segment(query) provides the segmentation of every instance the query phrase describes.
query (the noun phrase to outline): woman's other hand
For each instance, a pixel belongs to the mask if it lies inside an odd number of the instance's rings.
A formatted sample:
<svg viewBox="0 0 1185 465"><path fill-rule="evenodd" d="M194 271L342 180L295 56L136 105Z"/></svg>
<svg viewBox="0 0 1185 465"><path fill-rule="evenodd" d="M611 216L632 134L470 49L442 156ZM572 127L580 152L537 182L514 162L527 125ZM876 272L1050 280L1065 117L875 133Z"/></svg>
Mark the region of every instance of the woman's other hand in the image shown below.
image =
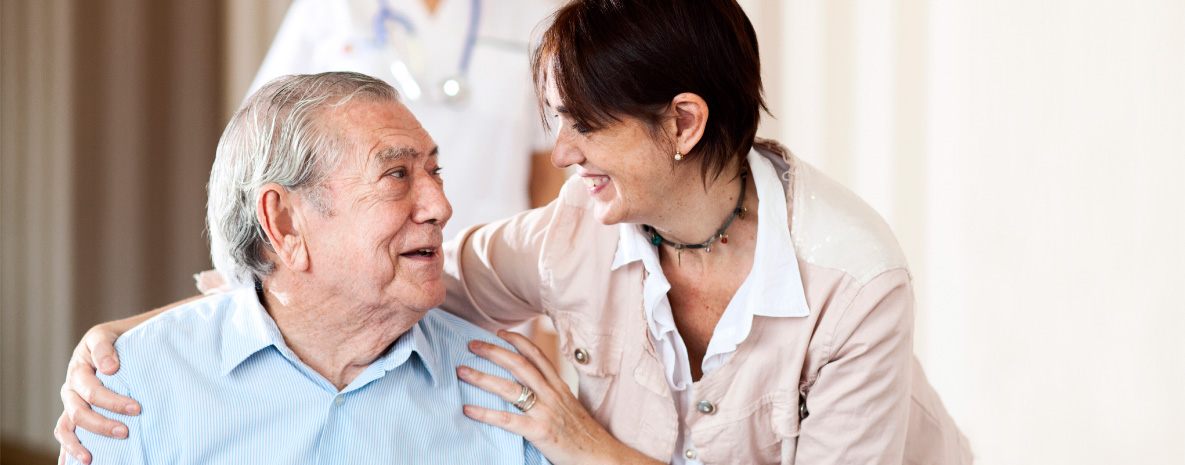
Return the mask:
<svg viewBox="0 0 1185 465"><path fill-rule="evenodd" d="M96 369L107 375L114 375L119 369L119 359L114 346L118 337L141 323L169 309L202 298L199 295L130 317L98 325L90 329L76 347L69 363L66 380L60 391L65 411L60 416L53 434L62 446L58 462L64 465L66 452L85 465L91 462L90 453L80 443L74 432L76 426L103 436L119 439L126 438L128 431L126 425L107 418L91 409L92 405L111 411L133 416L140 414L141 405L131 398L119 395L106 388L96 376Z"/></svg>
<svg viewBox="0 0 1185 465"><path fill-rule="evenodd" d="M96 368L109 376L119 370L119 361L114 346L116 340L125 329L114 322L96 326L89 330L74 350L67 372L67 378L61 389L61 396L65 410L58 420L54 433L62 448L62 453L68 453L82 463L89 464L91 459L89 452L79 442L74 432L76 426L111 438L125 438L128 433L126 426L119 422L107 418L91 409L93 405L112 411L135 415L140 414L140 405L130 398L116 394L105 387L96 376ZM64 463L64 455L60 453L59 462Z"/></svg>
<svg viewBox="0 0 1185 465"><path fill-rule="evenodd" d="M558 465L580 464L643 463L660 463L621 443L592 418L576 398L540 349L523 335L501 330L498 335L513 345L519 353L479 341L472 341L469 346L472 352L508 370L519 382L512 381L464 367L458 369L458 378L472 385L495 394L512 403L518 401L524 385L535 393L535 402L522 414L493 410L471 405L464 406L464 412L469 418L502 428L524 437L552 462Z"/></svg>

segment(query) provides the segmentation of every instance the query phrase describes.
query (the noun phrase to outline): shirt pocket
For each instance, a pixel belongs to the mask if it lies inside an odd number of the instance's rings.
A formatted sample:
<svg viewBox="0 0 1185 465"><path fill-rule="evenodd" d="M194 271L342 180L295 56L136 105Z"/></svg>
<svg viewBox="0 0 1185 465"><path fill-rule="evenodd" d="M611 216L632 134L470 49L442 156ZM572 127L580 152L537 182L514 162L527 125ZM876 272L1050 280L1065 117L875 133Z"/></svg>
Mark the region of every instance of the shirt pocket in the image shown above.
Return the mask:
<svg viewBox="0 0 1185 465"><path fill-rule="evenodd" d="M723 430L721 436L714 438L713 443L732 444L726 463L783 464L789 450L791 458L797 443L799 421L797 395L793 398L780 396L776 399L767 399L760 401L754 406L744 410L749 413L731 426Z"/></svg>
<svg viewBox="0 0 1185 465"><path fill-rule="evenodd" d="M578 398L591 415L599 421L603 419L600 411L613 384L621 368L621 340L607 328L601 328L600 325L579 314L564 312L556 312L553 319L560 342L560 351L578 373Z"/></svg>

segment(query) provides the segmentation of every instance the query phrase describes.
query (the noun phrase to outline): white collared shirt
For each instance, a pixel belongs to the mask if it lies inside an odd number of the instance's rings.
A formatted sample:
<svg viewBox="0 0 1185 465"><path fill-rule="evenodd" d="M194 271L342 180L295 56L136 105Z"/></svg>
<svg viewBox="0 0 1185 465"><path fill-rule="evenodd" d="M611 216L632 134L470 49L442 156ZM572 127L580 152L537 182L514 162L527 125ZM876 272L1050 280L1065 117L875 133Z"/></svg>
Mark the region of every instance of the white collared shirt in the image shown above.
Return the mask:
<svg viewBox="0 0 1185 465"><path fill-rule="evenodd" d="M755 316L774 317L807 317L809 312L788 223L785 191L771 162L752 148L747 157L758 197L758 229L752 269L729 303L713 332L701 366L704 377L728 361L739 345L747 339ZM680 430L671 464L702 464L694 455L695 446L687 435L686 416L692 407L691 390L692 378L686 346L675 325L668 293L671 287L662 270L657 251L640 225L622 223L619 243L612 270L636 261L642 262L647 274L643 289L643 303L652 340L665 369L666 377L674 396L680 420Z"/></svg>

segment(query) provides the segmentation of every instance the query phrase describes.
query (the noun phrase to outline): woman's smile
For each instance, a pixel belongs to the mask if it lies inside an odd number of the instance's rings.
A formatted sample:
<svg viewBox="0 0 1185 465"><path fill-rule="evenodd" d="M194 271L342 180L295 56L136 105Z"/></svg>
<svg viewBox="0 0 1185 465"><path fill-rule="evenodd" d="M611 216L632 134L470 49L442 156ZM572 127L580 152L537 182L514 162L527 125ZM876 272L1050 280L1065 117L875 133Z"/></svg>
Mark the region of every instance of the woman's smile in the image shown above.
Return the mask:
<svg viewBox="0 0 1185 465"><path fill-rule="evenodd" d="M585 184L590 195L594 196L603 190L611 181L610 177L602 175L582 174L581 176Z"/></svg>

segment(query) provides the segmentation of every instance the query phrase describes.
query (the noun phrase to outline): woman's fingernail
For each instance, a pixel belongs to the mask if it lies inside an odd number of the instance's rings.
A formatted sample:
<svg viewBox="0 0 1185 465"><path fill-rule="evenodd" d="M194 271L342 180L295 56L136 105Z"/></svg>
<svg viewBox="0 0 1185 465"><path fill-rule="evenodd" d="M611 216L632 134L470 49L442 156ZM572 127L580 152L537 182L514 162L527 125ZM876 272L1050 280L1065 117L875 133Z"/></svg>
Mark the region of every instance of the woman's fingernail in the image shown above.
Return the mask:
<svg viewBox="0 0 1185 465"><path fill-rule="evenodd" d="M471 371L468 367L464 366L460 366L457 371L460 376L467 376L469 375Z"/></svg>
<svg viewBox="0 0 1185 465"><path fill-rule="evenodd" d="M139 412L139 406L135 404L129 404L124 409L127 415L137 415Z"/></svg>
<svg viewBox="0 0 1185 465"><path fill-rule="evenodd" d="M110 357L105 357L101 362L101 366L102 370L107 371L113 370L116 366L116 363L114 359Z"/></svg>
<svg viewBox="0 0 1185 465"><path fill-rule="evenodd" d="M472 340L469 345L471 350L480 350L484 344L483 342L476 340Z"/></svg>
<svg viewBox="0 0 1185 465"><path fill-rule="evenodd" d="M112 429L112 431L113 435L119 438L123 438L127 433L127 429L123 426L117 426Z"/></svg>

